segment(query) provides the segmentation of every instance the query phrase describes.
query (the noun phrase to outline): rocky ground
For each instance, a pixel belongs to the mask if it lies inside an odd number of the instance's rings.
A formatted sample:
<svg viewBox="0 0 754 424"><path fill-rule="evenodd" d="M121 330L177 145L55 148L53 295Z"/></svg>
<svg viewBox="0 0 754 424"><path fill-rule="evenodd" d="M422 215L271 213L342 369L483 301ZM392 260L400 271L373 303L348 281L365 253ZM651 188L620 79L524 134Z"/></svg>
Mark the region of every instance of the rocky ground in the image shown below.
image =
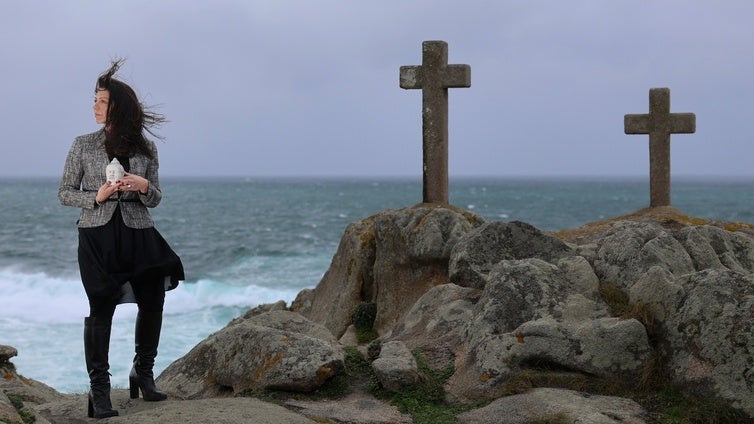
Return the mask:
<svg viewBox="0 0 754 424"><path fill-rule="evenodd" d="M718 222L690 217L672 208L651 208L573 229L547 233L521 222L489 222L467 210L433 205L419 205L398 210L388 210L349 225L328 271L314 290L303 290L291 305L281 302L252 309L194 347L188 354L171 364L156 380L170 395L169 401L153 403L128 399L125 389L114 390L112 402L121 415L101 422L226 423L404 423L417 422L510 423L551 422L616 423L689 422L754 423L754 226L747 223ZM86 423L86 396L62 394L17 372L10 359L18 352L6 345L0 348L0 423ZM370 333L380 337L360 343L358 337ZM701 411L701 415L683 415L683 408ZM437 416L421 409L440 408Z"/></svg>

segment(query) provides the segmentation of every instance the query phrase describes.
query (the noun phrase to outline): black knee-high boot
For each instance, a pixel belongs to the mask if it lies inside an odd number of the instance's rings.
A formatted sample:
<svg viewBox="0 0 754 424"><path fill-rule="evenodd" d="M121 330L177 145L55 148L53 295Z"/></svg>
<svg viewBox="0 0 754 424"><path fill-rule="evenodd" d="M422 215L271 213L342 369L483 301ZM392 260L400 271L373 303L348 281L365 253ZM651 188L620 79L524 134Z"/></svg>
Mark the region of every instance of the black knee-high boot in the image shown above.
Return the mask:
<svg viewBox="0 0 754 424"><path fill-rule="evenodd" d="M162 312L144 311L139 310L136 317L135 334L135 348L136 354L134 360L132 369L129 376L130 396L132 399L139 398L139 390L141 390L143 397L145 401L161 401L167 399L167 394L157 389L154 382L153 368L158 347L162 323Z"/></svg>
<svg viewBox="0 0 754 424"><path fill-rule="evenodd" d="M94 317L86 317L84 323L84 345L87 370L90 380L90 390L88 396L88 416L95 418L104 418L118 415L118 411L113 410L110 397L109 349L112 320Z"/></svg>

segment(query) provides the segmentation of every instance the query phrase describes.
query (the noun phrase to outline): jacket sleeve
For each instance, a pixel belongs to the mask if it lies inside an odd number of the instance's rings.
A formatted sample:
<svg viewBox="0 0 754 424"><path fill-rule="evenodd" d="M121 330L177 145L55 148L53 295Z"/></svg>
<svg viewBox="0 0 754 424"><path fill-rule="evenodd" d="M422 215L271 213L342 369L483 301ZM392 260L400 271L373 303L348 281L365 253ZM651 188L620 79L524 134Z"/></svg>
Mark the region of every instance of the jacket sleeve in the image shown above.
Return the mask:
<svg viewBox="0 0 754 424"><path fill-rule="evenodd" d="M83 154L83 141L82 137L77 137L74 141L67 156L58 192L58 198L62 205L75 207L93 209L96 205L95 201L97 192L92 192L82 191L81 185L84 174L84 167L82 162Z"/></svg>
<svg viewBox="0 0 754 424"><path fill-rule="evenodd" d="M139 198L144 205L151 208L155 207L161 202L162 195L159 183L159 165L158 152L154 142L150 142L150 147L153 153L153 157L149 162L144 176L149 182L148 190L146 194L139 193Z"/></svg>

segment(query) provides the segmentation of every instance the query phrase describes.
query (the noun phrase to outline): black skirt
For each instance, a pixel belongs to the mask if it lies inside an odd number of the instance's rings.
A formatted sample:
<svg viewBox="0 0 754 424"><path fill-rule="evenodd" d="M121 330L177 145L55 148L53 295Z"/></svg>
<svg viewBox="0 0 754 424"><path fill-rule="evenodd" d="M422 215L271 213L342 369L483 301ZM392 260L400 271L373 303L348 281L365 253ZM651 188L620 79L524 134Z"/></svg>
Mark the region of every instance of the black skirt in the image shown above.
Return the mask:
<svg viewBox="0 0 754 424"><path fill-rule="evenodd" d="M127 227L123 220L119 205L109 222L103 226L91 228L79 228L78 260L82 281L90 302L113 301L117 303L132 303L136 301L129 283L165 284L165 290L171 290L178 286L179 282L185 279L182 262L166 241L155 228L137 229Z"/></svg>

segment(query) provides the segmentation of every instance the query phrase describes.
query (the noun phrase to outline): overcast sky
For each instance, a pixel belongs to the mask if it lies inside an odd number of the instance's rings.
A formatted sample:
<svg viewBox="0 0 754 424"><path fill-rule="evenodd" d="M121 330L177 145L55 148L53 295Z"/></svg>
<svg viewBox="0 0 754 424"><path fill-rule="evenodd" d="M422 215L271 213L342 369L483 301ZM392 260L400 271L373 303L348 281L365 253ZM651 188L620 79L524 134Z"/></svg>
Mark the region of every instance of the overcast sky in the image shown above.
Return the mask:
<svg viewBox="0 0 754 424"><path fill-rule="evenodd" d="M698 132L671 136L672 176L754 176L754 83L754 3L750 0L695 1L685 0L542 0L437 1L275 0L46 1L4 0L0 2L0 141L0 176L59 176L74 136L98 130L91 108L96 77L117 57L127 58L119 77L133 86L145 104L154 105L171 120L159 130L166 140L158 143L162 176L421 176L421 91L399 88L399 66L421 64L421 45L424 40L445 40L449 46L449 62L471 65L471 88L450 89L450 176L532 176L536 175L643 176L648 174L648 136L623 134L623 115L648 112L648 89L667 86L671 91L671 112L695 112Z"/></svg>

